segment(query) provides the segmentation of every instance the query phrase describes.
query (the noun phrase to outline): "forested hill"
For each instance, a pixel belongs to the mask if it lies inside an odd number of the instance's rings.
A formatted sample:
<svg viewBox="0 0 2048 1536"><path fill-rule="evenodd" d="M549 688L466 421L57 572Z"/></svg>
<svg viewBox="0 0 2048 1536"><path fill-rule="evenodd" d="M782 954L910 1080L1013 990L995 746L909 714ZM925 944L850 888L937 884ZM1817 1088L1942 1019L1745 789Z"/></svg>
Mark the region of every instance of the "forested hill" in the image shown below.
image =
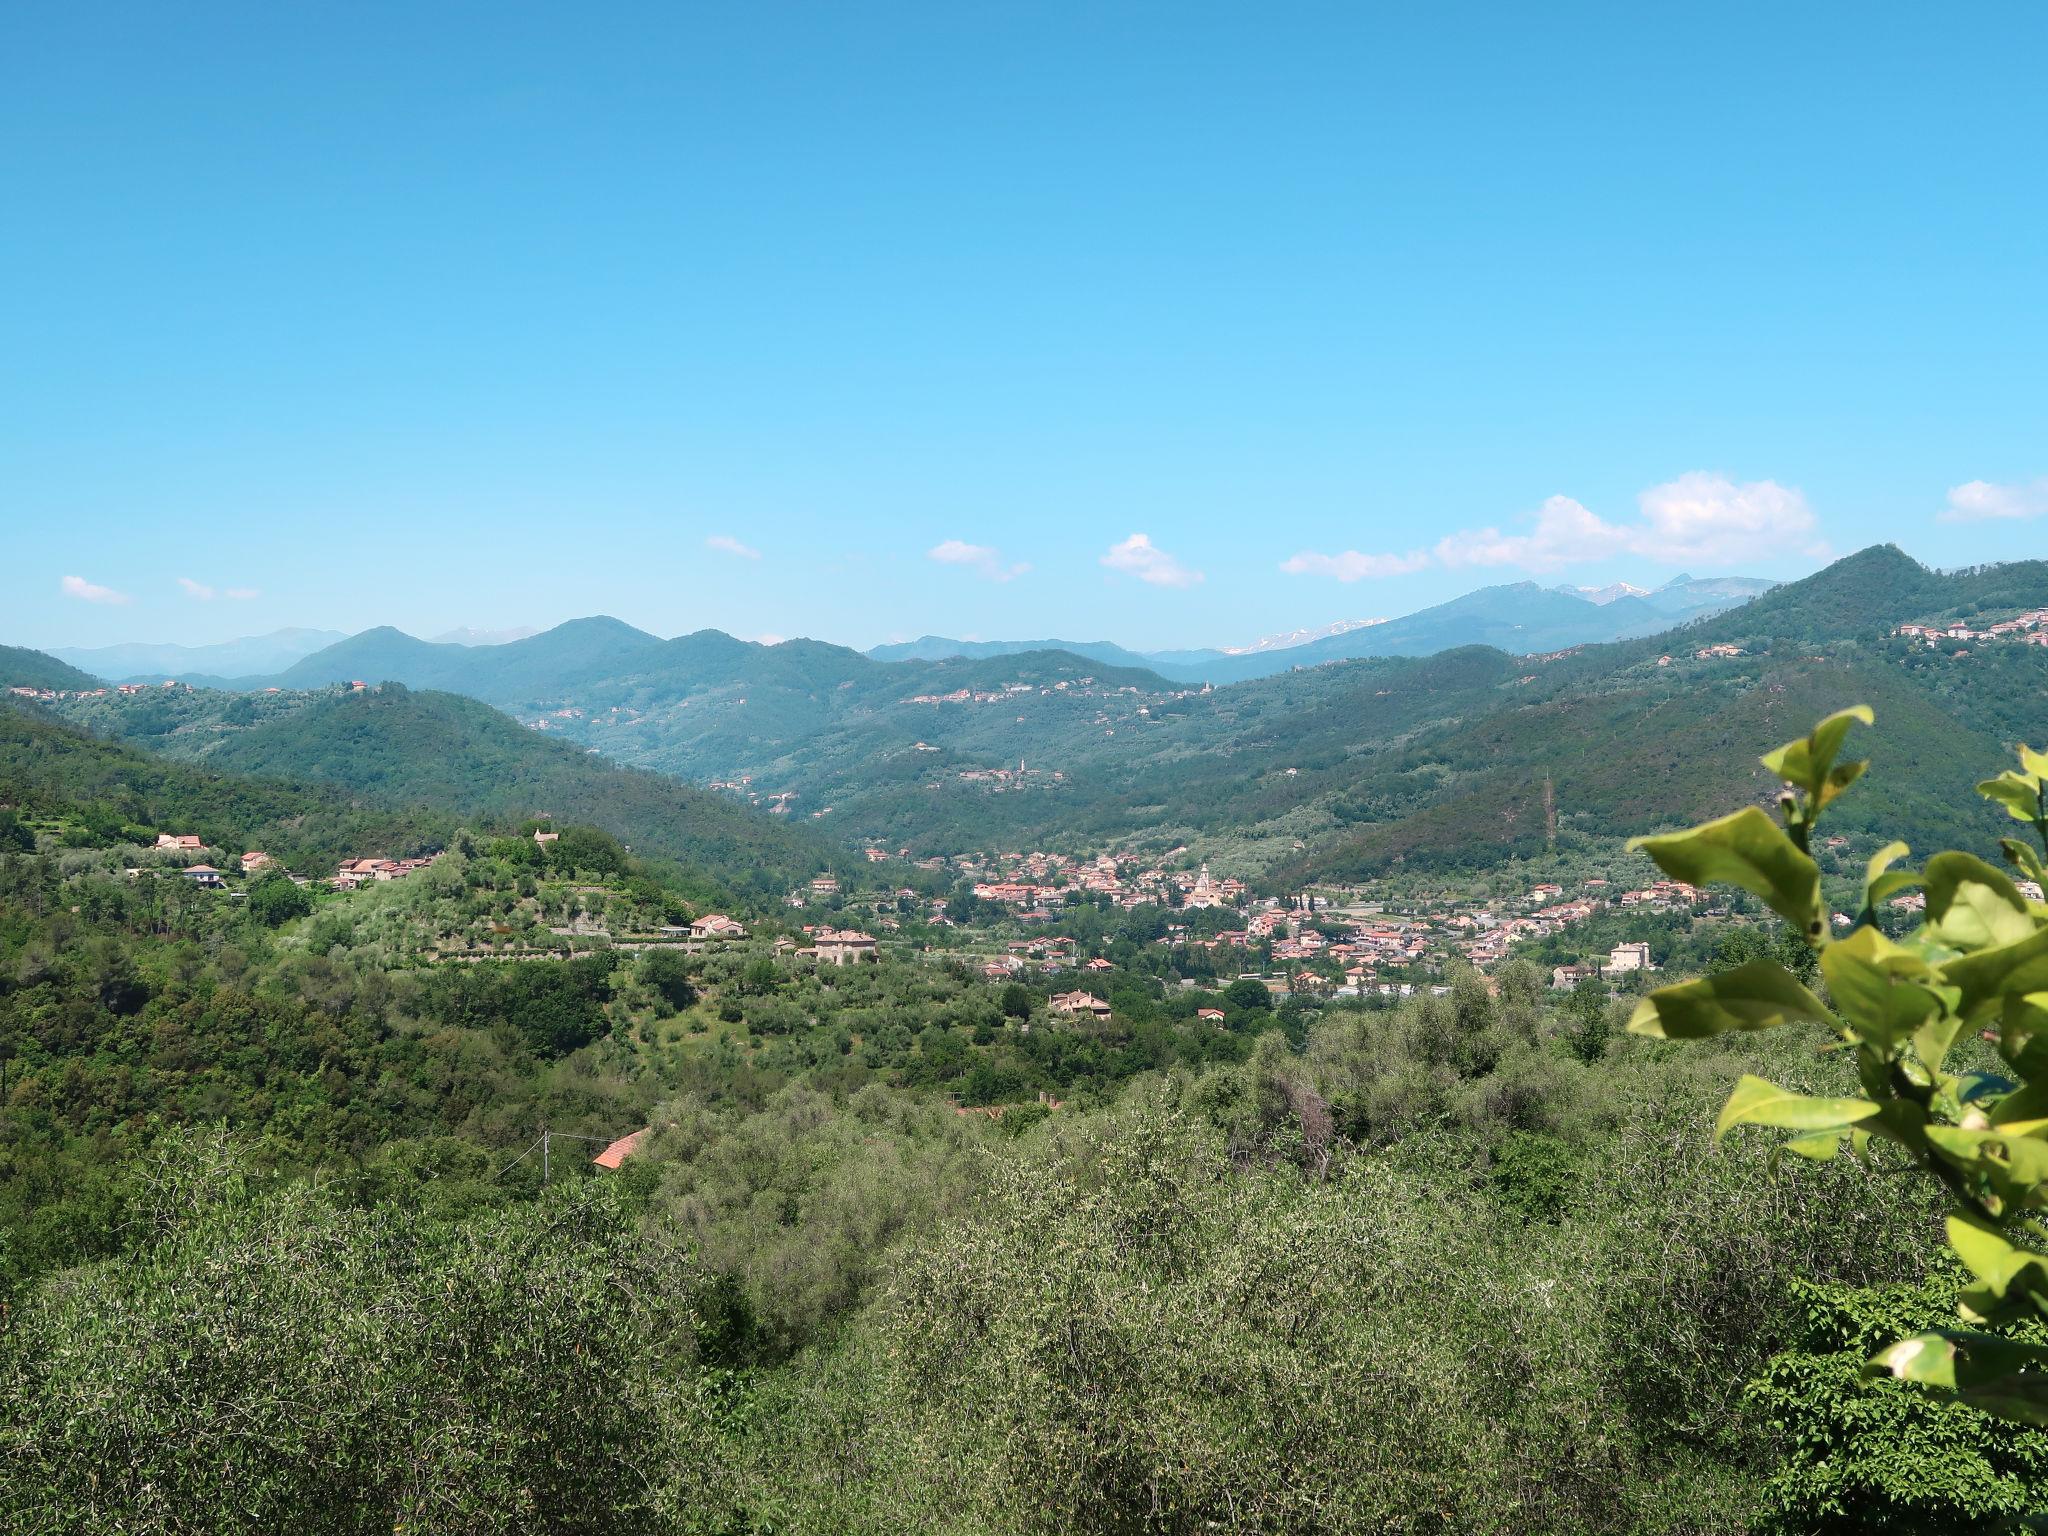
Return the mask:
<svg viewBox="0 0 2048 1536"><path fill-rule="evenodd" d="M76 823L98 842L152 842L157 833L198 834L209 848L236 852L261 848L291 866L322 871L344 856L401 857L440 848L458 825L456 817L429 807L375 803L335 786L306 786L207 771L92 736L34 709L0 701L0 805L29 821L61 818Z"/></svg>
<svg viewBox="0 0 2048 1536"><path fill-rule="evenodd" d="M1479 863L1540 848L1546 835L1545 784L1563 826L1629 834L1725 812L1777 790L1754 759L1825 713L1858 701L1874 706L1879 722L1866 741L1874 764L1870 791L1843 803L1835 831L1872 846L1897 835L1920 847L1941 843L1992 851L2000 828L1971 804L1970 787L2006 766L2016 742L2040 738L2048 649L2008 639L1932 647L1891 633L1906 621L1985 622L2048 603L2048 562L2026 562L1937 574L1886 545L1866 550L1738 609L1668 635L1585 649L1522 673L1496 706L1406 744L1386 765L1399 776L1429 775L1429 792L1385 815L1363 814L1349 834L1305 848L1280 878L1362 874L1402 859ZM1332 803L1341 815L1350 804L1340 791ZM1716 646L1741 653L1701 655Z"/></svg>
<svg viewBox="0 0 2048 1536"><path fill-rule="evenodd" d="M794 792L799 811L831 810L824 824L846 838L871 838L928 850L1146 838L1279 879L1368 874L1397 860L1486 864L1542 848L1549 834L1543 792L1548 780L1561 835L1614 838L1712 813L1769 793L1754 758L1834 707L1865 700L1879 709L1878 762L1898 766L1848 813L1857 835L1983 841L1986 825L1968 818L1968 785L2004 766L2011 743L2029 732L2048 669L2048 650L2011 641L1933 648L1892 635L1898 623L1926 619L1988 620L2048 602L2048 566L2031 562L1944 575L1888 547L1866 550L1735 609L1663 633L1534 659L1483 648L1333 663L1203 692L1150 683L1085 663L1091 683L1048 684L1043 655L953 661L949 676L974 690L875 691L843 653L780 658L777 687L709 685L680 700L652 679L630 690L611 683L574 696L577 713L549 727L620 758L706 778L752 774L756 790ZM717 651L700 638L699 677L715 676ZM1028 773L993 786L981 774L1022 763Z"/></svg>
<svg viewBox="0 0 2048 1536"><path fill-rule="evenodd" d="M235 773L339 786L376 805L427 805L457 818L521 819L540 816L599 827L645 855L668 857L700 870L732 889L776 895L825 868L853 868L845 852L805 826L785 824L723 795L612 762L523 728L488 705L455 695L387 685L355 692L285 696L266 717L250 706L251 723L239 728L221 718L237 706L233 696L190 695L184 700L117 702L90 717L102 730L149 720L164 729L130 738Z"/></svg>
<svg viewBox="0 0 2048 1536"><path fill-rule="evenodd" d="M28 687L43 690L92 690L103 685L98 678L43 652L26 648L0 645L0 688Z"/></svg>

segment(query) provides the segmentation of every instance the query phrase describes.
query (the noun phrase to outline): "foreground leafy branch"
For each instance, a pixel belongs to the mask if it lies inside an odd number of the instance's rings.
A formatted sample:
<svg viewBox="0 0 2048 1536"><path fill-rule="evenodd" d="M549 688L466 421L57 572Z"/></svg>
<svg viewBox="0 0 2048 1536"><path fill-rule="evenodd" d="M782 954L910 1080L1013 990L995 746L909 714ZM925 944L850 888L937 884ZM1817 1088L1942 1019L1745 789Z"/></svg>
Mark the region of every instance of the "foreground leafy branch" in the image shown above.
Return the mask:
<svg viewBox="0 0 2048 1536"><path fill-rule="evenodd" d="M1852 724L1874 722L1861 705L1823 719L1810 735L1766 755L1761 762L1784 782L1777 821L1755 806L1683 832L1632 841L1675 880L1738 886L1766 904L1817 950L1825 1000L1772 960L1652 992L1628 1024L1632 1033L1675 1041L1804 1022L1828 1028L1852 1054L1860 1095L1817 1099L1744 1075L1720 1113L1715 1140L1745 1123L1791 1131L1784 1150L1812 1159L1834 1158L1845 1143L1860 1154L1874 1137L1894 1143L1949 1193L1948 1244L1973 1278L1957 1308L1966 1327L1917 1335L1882 1349L1864 1369L1943 1391L1998 1417L2048 1426L2048 1347L1984 1331L2048 1313L2048 1037L2048 907L2039 898L2048 846L2048 755L2021 747L2020 767L1980 784L1977 791L2032 828L2040 847L2017 837L2000 840L2007 862L2034 884L2032 899L2006 873L1967 852L1939 852L1918 872L1897 866L1911 851L1895 841L1867 864L1859 917L1843 938L1832 937L1810 840L1821 814L1864 773L1866 762L1838 760ZM1925 921L1901 942L1888 938L1874 922L1880 904L1914 885L1924 890ZM1967 1029L1995 1042L2006 1072L1946 1071L1950 1050Z"/></svg>

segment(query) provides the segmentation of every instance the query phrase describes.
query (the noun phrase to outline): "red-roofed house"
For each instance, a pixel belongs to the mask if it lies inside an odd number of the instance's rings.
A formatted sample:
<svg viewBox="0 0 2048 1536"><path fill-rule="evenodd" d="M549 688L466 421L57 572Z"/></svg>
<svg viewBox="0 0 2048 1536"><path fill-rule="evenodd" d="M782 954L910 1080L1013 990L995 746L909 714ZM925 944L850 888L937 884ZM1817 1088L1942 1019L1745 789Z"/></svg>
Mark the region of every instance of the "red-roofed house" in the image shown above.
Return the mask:
<svg viewBox="0 0 2048 1536"><path fill-rule="evenodd" d="M1111 1008L1108 1003L1088 993L1079 990L1069 993L1056 995L1050 999L1050 1008L1054 1013L1070 1017L1084 1015L1099 1019L1108 1019L1111 1015Z"/></svg>
<svg viewBox="0 0 2048 1536"><path fill-rule="evenodd" d="M645 1138L651 1134L651 1128L643 1128L611 1142L591 1160L595 1166L609 1170L615 1170L628 1158L640 1150Z"/></svg>

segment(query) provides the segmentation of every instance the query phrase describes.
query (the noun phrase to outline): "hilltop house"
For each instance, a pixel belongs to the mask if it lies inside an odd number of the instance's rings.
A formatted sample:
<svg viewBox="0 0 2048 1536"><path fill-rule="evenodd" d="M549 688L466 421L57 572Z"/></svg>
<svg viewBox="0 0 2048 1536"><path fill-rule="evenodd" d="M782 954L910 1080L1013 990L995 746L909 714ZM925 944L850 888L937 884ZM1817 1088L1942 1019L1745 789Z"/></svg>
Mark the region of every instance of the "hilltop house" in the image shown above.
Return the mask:
<svg viewBox="0 0 2048 1536"><path fill-rule="evenodd" d="M1069 1017L1087 1016L1099 1021L1110 1019L1112 1009L1108 1003L1084 991L1077 991L1054 995L1048 1003L1052 1013Z"/></svg>
<svg viewBox="0 0 2048 1536"><path fill-rule="evenodd" d="M689 926L692 937L703 939L745 939L748 931L737 921L721 914L709 914L692 922Z"/></svg>
<svg viewBox="0 0 2048 1536"><path fill-rule="evenodd" d="M203 851L206 846L198 835L176 835L164 833L158 836L155 846L160 850L187 852Z"/></svg>
<svg viewBox="0 0 2048 1536"><path fill-rule="evenodd" d="M213 866L202 864L195 864L184 869L183 874L187 879L200 886L210 888L219 888L223 883L221 872Z"/></svg>

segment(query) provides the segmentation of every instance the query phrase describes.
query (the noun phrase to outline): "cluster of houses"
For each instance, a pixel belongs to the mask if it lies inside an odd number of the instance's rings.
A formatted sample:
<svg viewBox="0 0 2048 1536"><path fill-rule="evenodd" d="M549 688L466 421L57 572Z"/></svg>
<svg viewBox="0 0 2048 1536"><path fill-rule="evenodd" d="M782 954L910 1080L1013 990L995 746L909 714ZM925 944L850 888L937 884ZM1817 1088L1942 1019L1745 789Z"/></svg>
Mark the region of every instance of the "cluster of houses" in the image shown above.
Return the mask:
<svg viewBox="0 0 2048 1536"><path fill-rule="evenodd" d="M1247 896L1247 886L1234 878L1214 879L1204 863L1197 872L1169 871L1157 865L1126 871L1129 861L1107 854L1089 860L1035 851L1026 855L1002 855L996 859L998 879L976 879L970 890L979 899L1011 908L1019 918L1048 917L1064 904L1069 892L1109 896L1118 906L1175 905L1199 909L1239 905ZM981 864L964 859L955 866L971 877L984 873Z"/></svg>
<svg viewBox="0 0 2048 1536"><path fill-rule="evenodd" d="M1019 681L1008 682L995 689L959 689L943 694L922 694L910 697L905 702L924 705L1001 703L1025 695L1068 695L1078 697L1095 696L1097 679L1091 676L1042 684ZM1135 686L1125 685L1101 691L1101 696L1138 696L1144 692ZM918 749L932 750L920 741Z"/></svg>
<svg viewBox="0 0 2048 1536"><path fill-rule="evenodd" d="M1064 771L1030 770L1021 758L1015 770L1004 767L963 769L956 774L959 781L984 787L996 792L1026 787L1033 783L1064 783Z"/></svg>
<svg viewBox="0 0 2048 1536"><path fill-rule="evenodd" d="M432 865L441 855L437 852L428 855L397 860L371 857L343 861L336 874L328 883L336 890L353 890L365 884L400 879Z"/></svg>
<svg viewBox="0 0 2048 1536"><path fill-rule="evenodd" d="M1930 646L1945 640L1975 642L2016 641L2020 643L2048 646L2048 608L2028 611L1981 628L1973 628L1966 623L1934 624L1901 624L1893 629L1892 635L1923 641Z"/></svg>
<svg viewBox="0 0 2048 1536"><path fill-rule="evenodd" d="M204 855L212 850L198 834L159 833L153 845L156 851L181 855ZM225 884L228 872L203 861L181 866L177 872L194 885L209 889L221 889ZM270 854L260 850L249 850L242 853L238 862L244 876L253 876L278 865ZM310 883L305 877L285 872L294 883L302 886ZM140 877L142 868L130 868L126 872L130 878Z"/></svg>
<svg viewBox="0 0 2048 1536"><path fill-rule="evenodd" d="M68 699L88 699L106 696L107 688L73 691L38 688L33 686L13 685L6 689L11 695L43 702L51 702Z"/></svg>

